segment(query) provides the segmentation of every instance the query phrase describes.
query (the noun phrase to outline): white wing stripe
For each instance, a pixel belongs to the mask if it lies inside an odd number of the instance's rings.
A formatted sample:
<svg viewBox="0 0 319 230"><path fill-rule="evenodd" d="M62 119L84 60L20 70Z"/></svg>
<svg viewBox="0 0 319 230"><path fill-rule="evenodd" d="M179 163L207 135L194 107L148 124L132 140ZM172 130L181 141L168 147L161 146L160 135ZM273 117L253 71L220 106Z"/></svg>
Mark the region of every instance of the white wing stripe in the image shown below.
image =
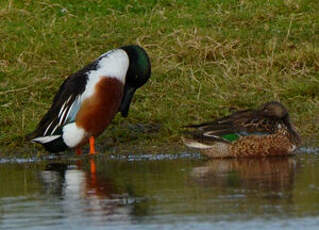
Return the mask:
<svg viewBox="0 0 319 230"><path fill-rule="evenodd" d="M56 124L52 131L51 130L50 135L54 135L53 134L56 130L62 123L62 119L60 119L64 116L60 117L59 122L60 123ZM67 110L66 110L62 113L64 114ZM51 125L51 124L53 121L50 123L50 127ZM47 131L49 127L45 130ZM46 133L45 131L44 135L44 137Z"/></svg>
<svg viewBox="0 0 319 230"><path fill-rule="evenodd" d="M68 112L70 107L68 108L66 108L63 112L61 116L59 117L59 121L58 126L61 126L59 125L63 124L65 119L64 118L65 113Z"/></svg>
<svg viewBox="0 0 319 230"><path fill-rule="evenodd" d="M59 119L58 122L54 128L51 132L51 136L55 132L57 128L64 124L65 124L65 123L68 119L73 107L77 100L76 98L73 103L68 107L65 107L65 108L61 115L57 118ZM67 103L69 101L68 99Z"/></svg>
<svg viewBox="0 0 319 230"><path fill-rule="evenodd" d="M72 106L70 106L66 116L65 117L65 121L62 122L64 123L68 118L70 113L75 102L70 105Z"/></svg>
<svg viewBox="0 0 319 230"><path fill-rule="evenodd" d="M46 136L46 134L53 122L52 120L51 122L46 129L43 134L43 136Z"/></svg>
<svg viewBox="0 0 319 230"><path fill-rule="evenodd" d="M65 101L61 108L58 115L59 118L61 114L64 110L65 104L66 106L67 101Z"/></svg>
<svg viewBox="0 0 319 230"><path fill-rule="evenodd" d="M64 103L61 108L59 112L58 116L59 118L62 112L63 114L63 110L64 112L66 108L65 107L66 105L70 100L72 96L73 95L69 96L69 97Z"/></svg>
<svg viewBox="0 0 319 230"><path fill-rule="evenodd" d="M51 132L50 135L51 135L55 132L58 127L58 126L57 124Z"/></svg>
<svg viewBox="0 0 319 230"><path fill-rule="evenodd" d="M60 135L56 135L52 136L44 136L35 138L30 141L34 143L39 143L43 144L54 141L55 140L59 138L60 137L62 136Z"/></svg>
<svg viewBox="0 0 319 230"><path fill-rule="evenodd" d="M212 134L210 133L215 133L213 131L209 131L204 133L203 132L203 136L216 138L219 139L220 139L220 137Z"/></svg>

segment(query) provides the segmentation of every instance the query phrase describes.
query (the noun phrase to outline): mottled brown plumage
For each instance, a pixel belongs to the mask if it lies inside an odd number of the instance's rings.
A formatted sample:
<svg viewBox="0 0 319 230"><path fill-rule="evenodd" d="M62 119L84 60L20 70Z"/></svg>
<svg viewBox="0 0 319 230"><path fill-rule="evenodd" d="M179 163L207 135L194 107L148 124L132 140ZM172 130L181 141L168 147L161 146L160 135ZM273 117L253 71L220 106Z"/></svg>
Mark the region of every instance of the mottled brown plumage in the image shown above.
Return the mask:
<svg viewBox="0 0 319 230"><path fill-rule="evenodd" d="M247 110L236 112L228 116L209 122L197 125L191 125L186 127L191 128L196 128L196 131L188 132L193 138L183 138L185 145L194 148L200 149L202 153L212 158L222 158L233 157L237 158L244 157L259 157L278 156L291 155L296 148L300 145L300 137L290 122L288 112L284 106L278 102L270 102L265 104L258 110Z"/></svg>

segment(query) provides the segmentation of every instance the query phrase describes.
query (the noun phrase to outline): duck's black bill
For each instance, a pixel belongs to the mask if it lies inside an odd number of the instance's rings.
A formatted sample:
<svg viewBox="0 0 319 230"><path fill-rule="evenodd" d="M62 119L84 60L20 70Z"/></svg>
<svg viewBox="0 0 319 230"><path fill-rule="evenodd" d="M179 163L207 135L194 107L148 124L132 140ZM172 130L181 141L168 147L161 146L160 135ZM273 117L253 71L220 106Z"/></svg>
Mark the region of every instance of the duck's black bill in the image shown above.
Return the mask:
<svg viewBox="0 0 319 230"><path fill-rule="evenodd" d="M127 117L128 115L129 109L131 102L132 99L136 90L136 88L129 87L124 91L124 95L120 106L119 112L120 111L123 117Z"/></svg>

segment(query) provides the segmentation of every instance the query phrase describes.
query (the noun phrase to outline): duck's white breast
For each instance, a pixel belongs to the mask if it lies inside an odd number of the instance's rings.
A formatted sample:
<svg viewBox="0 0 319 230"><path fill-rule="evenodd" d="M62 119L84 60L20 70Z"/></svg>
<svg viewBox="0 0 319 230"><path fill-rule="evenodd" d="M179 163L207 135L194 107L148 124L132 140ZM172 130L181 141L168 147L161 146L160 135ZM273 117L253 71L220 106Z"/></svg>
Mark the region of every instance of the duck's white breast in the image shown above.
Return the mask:
<svg viewBox="0 0 319 230"><path fill-rule="evenodd" d="M124 50L120 49L114 49L100 56L97 66L96 70L92 70L87 73L88 78L87 81L85 90L81 96L81 102L93 95L95 92L95 87L98 82L103 78L109 78L109 77L118 79L124 86L126 74L129 66L129 58L127 54Z"/></svg>

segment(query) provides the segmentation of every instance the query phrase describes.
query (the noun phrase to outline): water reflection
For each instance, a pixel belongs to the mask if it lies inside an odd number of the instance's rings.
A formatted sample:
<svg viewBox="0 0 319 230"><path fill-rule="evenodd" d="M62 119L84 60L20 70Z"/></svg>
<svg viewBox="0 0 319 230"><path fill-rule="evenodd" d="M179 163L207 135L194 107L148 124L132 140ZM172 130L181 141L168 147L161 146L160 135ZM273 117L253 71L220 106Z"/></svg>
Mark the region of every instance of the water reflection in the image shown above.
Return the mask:
<svg viewBox="0 0 319 230"><path fill-rule="evenodd" d="M283 220L292 226L297 222L296 218L305 218L306 223L317 223L317 216L319 221L319 179L319 155L304 155L288 158L211 160L211 161L195 158L178 159L142 160L111 159L101 157L89 159L42 162L31 164L0 164L0 179L3 185L0 189L0 229L67 229L71 226L75 229L93 229L107 227L111 229L162 229L184 229L188 227L195 229L211 229L222 223L232 224L239 229L246 229L258 222L262 230L265 222L270 220L282 224L279 220Z"/></svg>
<svg viewBox="0 0 319 230"><path fill-rule="evenodd" d="M260 189L268 191L274 191L291 190L293 187L297 166L296 158L287 157L283 158L251 159L224 159L210 160L203 166L193 168L191 175L196 181L204 186L243 187L246 189Z"/></svg>
<svg viewBox="0 0 319 230"><path fill-rule="evenodd" d="M69 216L79 214L93 217L95 221L102 223L106 221L124 221L130 219L130 215L136 202L136 197L130 197L130 194L120 192L114 183L113 179L101 170L98 169L94 158L87 161L78 160L75 164L57 163L51 163L45 166L45 170L40 172L40 176L46 194L60 197L64 215Z"/></svg>
<svg viewBox="0 0 319 230"><path fill-rule="evenodd" d="M296 175L298 171L298 164L295 158L270 158L266 159L230 159L210 160L203 166L193 168L191 175L195 183L203 187L213 189L219 200L225 200L222 206L215 207L220 212L226 211L227 209L239 212L242 209L247 209L247 203L250 203L248 207L258 215L267 215L271 213L274 215L282 215L279 213L290 213L294 203L294 191ZM238 200L236 209L232 208L233 202L229 205L229 200ZM281 207L278 209L273 207Z"/></svg>

